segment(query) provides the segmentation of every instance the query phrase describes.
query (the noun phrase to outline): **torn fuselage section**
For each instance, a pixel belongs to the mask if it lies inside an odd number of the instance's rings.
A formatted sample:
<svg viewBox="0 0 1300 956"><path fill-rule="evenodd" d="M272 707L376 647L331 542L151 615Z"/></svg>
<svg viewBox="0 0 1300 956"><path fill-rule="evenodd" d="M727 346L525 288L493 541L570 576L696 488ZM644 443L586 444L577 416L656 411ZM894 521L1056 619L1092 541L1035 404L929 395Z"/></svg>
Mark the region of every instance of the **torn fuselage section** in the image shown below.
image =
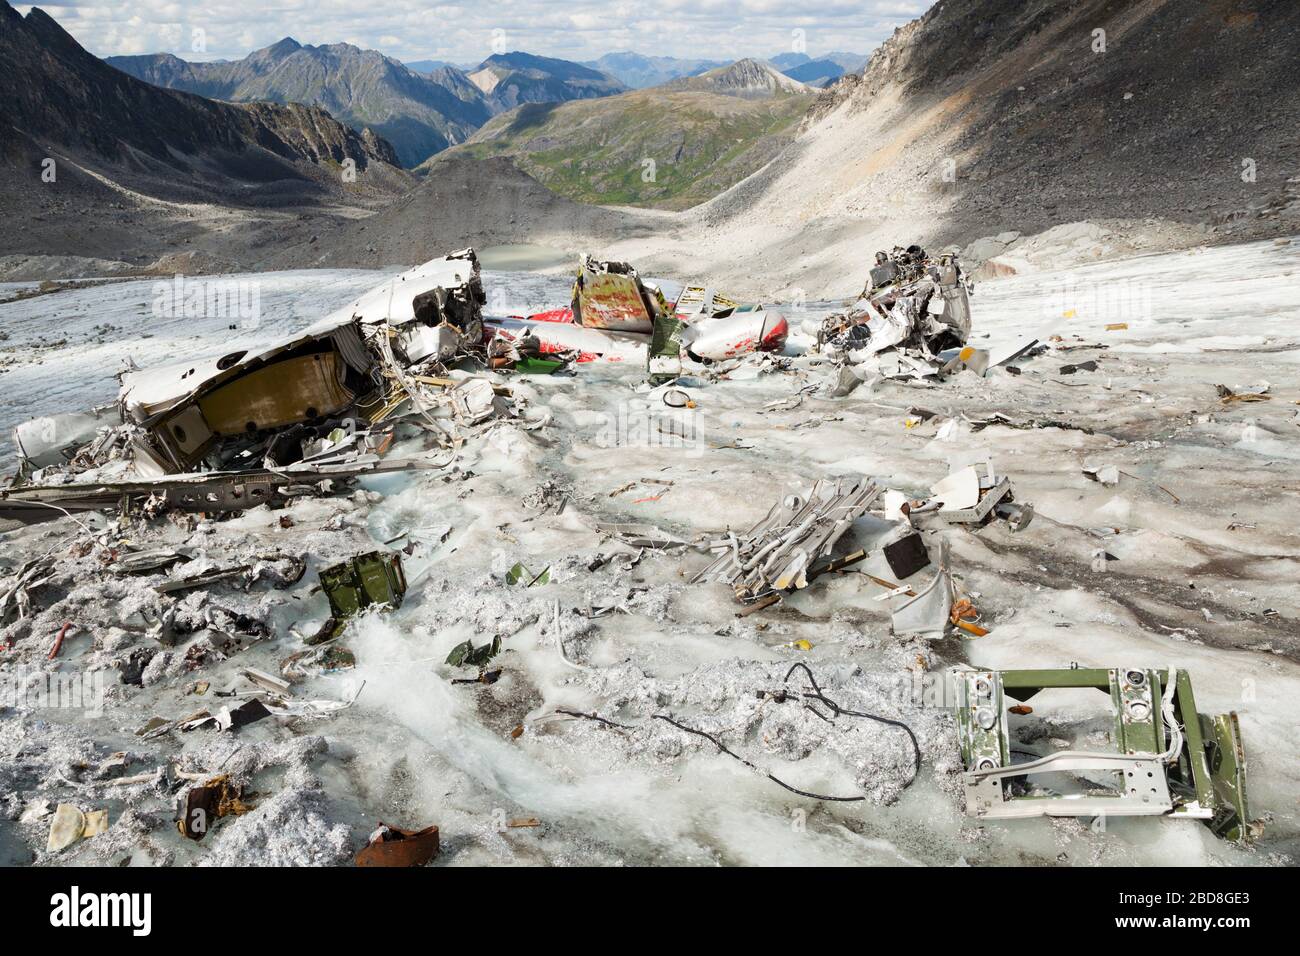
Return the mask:
<svg viewBox="0 0 1300 956"><path fill-rule="evenodd" d="M313 329L289 341L254 354L241 349L212 360L127 374L123 380L122 401L125 418L141 429L134 448L136 460L150 470L170 474L229 467L239 458L257 462L256 451L264 452L281 430L309 424L320 427L342 424L342 414L377 388L374 358L367 349L358 323L348 321Z"/></svg>
<svg viewBox="0 0 1300 956"><path fill-rule="evenodd" d="M627 263L597 260L588 254L581 258L572 292L571 306L575 323L586 327L617 332L652 333L655 319L672 311L659 289L643 282L634 267Z"/></svg>
<svg viewBox="0 0 1300 956"><path fill-rule="evenodd" d="M965 769L964 780L967 814L984 819L1016 819L1040 816L1172 816L1202 819L1217 835L1237 841L1248 836L1244 751L1235 713L1210 717L1197 712L1189 675L1181 669L1123 668L1073 668L1048 670L953 670L959 744ZM1027 701L1046 691L1077 691L1092 689L1110 695L1110 721L1087 735L1089 740L1110 739L1110 750L1080 749L1054 738L1064 749L1040 748Z"/></svg>
<svg viewBox="0 0 1300 956"><path fill-rule="evenodd" d="M450 359L467 345L481 342L484 293L474 250L464 250L414 268L377 286L297 336L257 351L237 350L215 359L127 374L123 380L121 399L124 417L144 431L136 446L137 458L168 474L257 462L270 455L271 465L291 465L318 450L338 429L348 436L368 429L376 420L375 409L387 408L393 388L392 368Z"/></svg>
<svg viewBox="0 0 1300 956"><path fill-rule="evenodd" d="M390 442L381 424L407 405L413 387L406 370L425 365L438 366L481 345L484 295L477 255L469 248L426 263L391 278L306 329L271 343L232 348L223 355L124 373L118 400L118 423L109 422L103 410L37 419L16 428L16 443L24 462L23 477L96 480L137 481L180 475L276 468L312 461L353 462L382 453Z"/></svg>
<svg viewBox="0 0 1300 956"><path fill-rule="evenodd" d="M127 502L152 510L229 512L282 499L287 494L338 492L349 480L378 469L404 422L433 435L439 445L454 452L467 433L495 414L516 414L510 391L450 368L482 350L484 293L476 254L470 248L423 264L386 280L307 328L274 341L234 345L222 355L123 374L115 416L107 409L28 422L15 430L22 461L17 479L0 493L0 515L29 523ZM432 467L432 460L413 459L399 467Z"/></svg>
<svg viewBox="0 0 1300 956"><path fill-rule="evenodd" d="M761 304L743 304L706 286L692 285L684 288L677 298L673 312L683 328L680 337L684 355L696 361L721 361L754 352L779 352L783 350L788 336L788 323L784 315Z"/></svg>

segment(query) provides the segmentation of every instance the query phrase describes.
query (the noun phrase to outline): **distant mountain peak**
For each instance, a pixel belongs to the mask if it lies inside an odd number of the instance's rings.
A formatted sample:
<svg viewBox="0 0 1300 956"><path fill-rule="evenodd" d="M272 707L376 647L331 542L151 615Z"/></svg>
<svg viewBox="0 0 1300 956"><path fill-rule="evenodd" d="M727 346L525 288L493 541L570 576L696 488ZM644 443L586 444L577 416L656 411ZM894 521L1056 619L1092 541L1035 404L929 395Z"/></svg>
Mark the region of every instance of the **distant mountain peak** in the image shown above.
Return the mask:
<svg viewBox="0 0 1300 956"><path fill-rule="evenodd" d="M618 51L608 53L593 61L585 61L584 65L600 71L617 79L626 86L637 89L659 86L679 78L695 76L715 68L727 65L724 61L646 55L635 51Z"/></svg>
<svg viewBox="0 0 1300 956"><path fill-rule="evenodd" d="M737 96L768 96L780 94L812 93L812 89L803 83L783 74L771 63L753 58L744 58L729 65L710 70L697 76L676 80L666 86L671 89L684 89L705 90Z"/></svg>
<svg viewBox="0 0 1300 956"><path fill-rule="evenodd" d="M833 81L843 75L847 71L838 63L829 59L817 59L806 62L799 65L782 71L784 75L803 83L813 86L820 86Z"/></svg>
<svg viewBox="0 0 1300 956"><path fill-rule="evenodd" d="M807 63L811 61L812 57L805 53L793 52L787 52L768 58L768 61L778 68L779 71L784 71Z"/></svg>
<svg viewBox="0 0 1300 956"><path fill-rule="evenodd" d="M293 38L287 36L266 48L266 52L273 55L281 56L288 55L302 49L302 45Z"/></svg>
<svg viewBox="0 0 1300 956"><path fill-rule="evenodd" d="M452 66L421 73L378 51L363 49L349 43L303 45L287 37L240 60L196 63L155 55L108 58L109 65L150 84L232 102L307 103L329 111L338 120L361 131L368 128L391 143L401 163L410 168L449 146L463 142L494 115L525 102L556 102L616 94L626 89L619 81L587 66L516 51L491 57L470 77Z"/></svg>
<svg viewBox="0 0 1300 956"><path fill-rule="evenodd" d="M612 80L610 76L596 69L575 62L533 54L522 51L512 51L504 54L493 54L483 61L478 71L489 70L498 74L502 71L518 71L536 75L545 75L564 81L587 81L608 82ZM622 86L615 81L615 85Z"/></svg>
<svg viewBox="0 0 1300 956"><path fill-rule="evenodd" d="M389 59L377 51L364 49L353 44L344 42L329 44L324 44L309 48L314 50L326 52L335 55L352 55L373 56Z"/></svg>

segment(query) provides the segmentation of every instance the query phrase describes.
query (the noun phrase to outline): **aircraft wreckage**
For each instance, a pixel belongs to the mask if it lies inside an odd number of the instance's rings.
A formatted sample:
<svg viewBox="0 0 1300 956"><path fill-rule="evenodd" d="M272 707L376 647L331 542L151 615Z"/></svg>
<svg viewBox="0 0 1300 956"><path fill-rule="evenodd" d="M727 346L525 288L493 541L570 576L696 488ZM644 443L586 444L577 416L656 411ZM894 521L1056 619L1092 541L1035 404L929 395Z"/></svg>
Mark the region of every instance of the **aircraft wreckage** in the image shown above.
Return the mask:
<svg viewBox="0 0 1300 956"><path fill-rule="evenodd" d="M337 490L362 474L447 465L447 459L382 460L400 421L425 429L452 452L468 430L501 416L522 420L525 413L508 388L447 366L474 357L494 368L512 367L528 354L575 361L633 361L645 364L653 375L676 377L683 361L705 362L783 348L789 328L783 315L757 306L744 306L702 287L689 287L669 303L659 285L643 281L629 264L581 258L570 307L524 318L486 319L482 313L486 300L476 253L468 248L401 273L305 329L271 344L232 349L224 355L124 373L116 406L33 419L14 429L21 468L12 486L0 493L0 516L33 524L71 512L137 504L148 510L236 511L295 495Z"/></svg>
<svg viewBox="0 0 1300 956"><path fill-rule="evenodd" d="M741 304L703 285L681 288L671 302L665 284L643 280L630 264L585 258L581 259L569 306L527 316L488 321L502 343L530 343L543 354L576 353L578 362L624 362L648 364L653 377L681 375L681 361L710 362L734 358L757 351L780 352L785 345L789 329L785 315L758 304Z"/></svg>
<svg viewBox="0 0 1300 956"><path fill-rule="evenodd" d="M116 406L35 419L15 429L20 471L0 497L0 517L33 524L81 511L107 510L150 518L171 511L228 513L307 495L338 493L363 474L449 466L463 442L506 419L527 430L545 425L512 390L479 370L553 371L566 363L611 362L643 366L651 386L679 379L691 367L784 349L789 331L785 316L759 304L741 304L702 284L677 287L641 278L630 264L582 257L568 306L526 316L484 317L485 296L477 256L468 248L396 275L298 333L210 358L123 373ZM1220 837L1246 841L1253 833L1246 801L1245 756L1236 714L1200 715L1185 669L951 670L949 706L962 762L967 814L977 818L1162 815L1203 820ZM712 556L689 580L730 585L745 617L827 576L879 557L896 580L865 575L887 591L893 635L940 639L959 630L982 637L978 613L949 570L945 536L933 561L922 534L935 524L975 529L1000 519L1015 533L1032 521L1033 506L1015 502L1011 480L987 463L955 469L920 499L881 486L867 476L826 478L781 499L749 530L728 529L687 543L648 525L595 524L595 532L638 549L695 550ZM971 348L970 284L954 255L931 256L914 246L879 255L858 301L808 330L841 378L827 390L840 397L871 377L937 380L964 369L978 375L1009 359ZM397 552L373 550L319 571L331 615L305 645L330 643L364 607L399 608L409 586ZM1030 699L1060 688L1108 693L1113 713L1088 739L1110 739L1111 751L1030 749L1040 737L1026 726ZM305 560L277 553L157 586L164 597L242 575L290 587L305 574ZM30 612L28 592L48 580L52 557L27 562L0 598L0 622ZM190 558L186 548L122 554L121 573L150 572ZM385 459L401 425L425 432L438 451L425 457ZM479 683L496 679L483 667L500 649L500 637L478 648L469 640L452 651L448 664L480 666ZM878 512L889 530L867 547L845 548L855 521ZM226 728L267 715L252 703L193 720ZM545 586L550 575L516 564L506 580L514 586ZM907 730L918 770L923 756L915 735L900 721L843 710ZM806 669L812 689L801 693L840 714ZM251 670L254 682L280 692L285 681ZM759 695L780 702L794 694L784 688ZM351 653L332 644L331 660L346 661ZM713 740L709 735L663 717L679 729ZM928 567L928 583L906 583Z"/></svg>
<svg viewBox="0 0 1300 956"><path fill-rule="evenodd" d="M968 369L982 376L992 366L1002 365L1038 346L1036 340L1016 348L1012 353L995 356L966 344L971 332L970 297L974 289L956 254L949 253L933 256L915 245L877 253L866 285L857 300L846 309L831 314L807 332L816 337L817 349L842 367L834 395L843 397L865 381L884 379L940 380L955 372Z"/></svg>
<svg viewBox="0 0 1300 956"><path fill-rule="evenodd" d="M955 669L959 742L965 768L966 813L984 819L1017 819L1038 816L1108 817L1162 815L1203 821L1218 836L1233 840L1245 839L1249 822L1245 777L1246 761L1236 712L1211 716L1198 713L1188 672L1172 667L1166 670L1138 668L979 671ZM1109 737L1117 745L1114 751L1064 749L1037 754L1016 737L1018 726L1032 710L1025 702L1049 691L1094 689L1107 695L1111 704Z"/></svg>
<svg viewBox="0 0 1300 956"><path fill-rule="evenodd" d="M392 278L305 329L270 344L233 350L219 356L122 374L115 423L108 409L41 418L19 425L13 438L22 460L18 476L0 499L0 516L33 523L71 512L137 504L146 510L237 511L290 495L321 492L366 473L446 465L446 459L382 460L400 420L429 431L442 448L453 450L466 431L496 416L520 417L524 411L508 392L484 378L443 376L445 361L482 345L484 292L475 251L464 250L424 264Z"/></svg>

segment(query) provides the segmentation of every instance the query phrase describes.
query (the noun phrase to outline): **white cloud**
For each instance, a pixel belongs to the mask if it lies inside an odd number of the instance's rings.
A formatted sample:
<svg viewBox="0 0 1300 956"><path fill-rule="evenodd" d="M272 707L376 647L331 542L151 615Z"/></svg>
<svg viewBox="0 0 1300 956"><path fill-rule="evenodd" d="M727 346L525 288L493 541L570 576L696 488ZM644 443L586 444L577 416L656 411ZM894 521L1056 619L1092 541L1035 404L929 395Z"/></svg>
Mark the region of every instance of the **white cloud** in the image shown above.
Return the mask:
<svg viewBox="0 0 1300 956"><path fill-rule="evenodd" d="M813 6L804 0L660 0L654 6L622 0L565 0L505 0L492 6L399 0L365 3L355 0L57 0L39 5L92 52L100 56L146 52L171 52L188 59L238 58L289 35L302 43L321 44L349 41L403 60L434 58L462 62L478 61L491 53L494 30L504 30L507 48L578 60L592 59L613 50L633 50L646 54L719 59L773 55L791 49L791 30L803 29L809 55L841 51L868 53L889 36L897 22L924 12L929 0L821 0ZM193 52L190 39L198 28L206 39L206 52Z"/></svg>

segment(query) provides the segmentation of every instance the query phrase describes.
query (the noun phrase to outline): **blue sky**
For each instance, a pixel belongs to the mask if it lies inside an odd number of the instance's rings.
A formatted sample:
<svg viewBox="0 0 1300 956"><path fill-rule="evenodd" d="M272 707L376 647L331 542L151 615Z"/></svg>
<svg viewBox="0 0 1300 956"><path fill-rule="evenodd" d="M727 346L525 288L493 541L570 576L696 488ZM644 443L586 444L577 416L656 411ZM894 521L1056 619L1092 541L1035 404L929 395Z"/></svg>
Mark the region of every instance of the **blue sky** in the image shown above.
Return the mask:
<svg viewBox="0 0 1300 956"><path fill-rule="evenodd" d="M576 60L594 59L605 52L628 50L649 54L728 60L746 56L769 56L801 47L811 56L835 51L870 52L896 28L924 12L931 0L820 0L816 3L782 0L515 0L493 3L432 3L410 0L88 0L36 3L97 56L168 51L192 60L237 58L286 36L311 44L343 42L378 50L404 61L423 59L478 62L493 52L493 45ZM24 14L31 4L14 4Z"/></svg>

